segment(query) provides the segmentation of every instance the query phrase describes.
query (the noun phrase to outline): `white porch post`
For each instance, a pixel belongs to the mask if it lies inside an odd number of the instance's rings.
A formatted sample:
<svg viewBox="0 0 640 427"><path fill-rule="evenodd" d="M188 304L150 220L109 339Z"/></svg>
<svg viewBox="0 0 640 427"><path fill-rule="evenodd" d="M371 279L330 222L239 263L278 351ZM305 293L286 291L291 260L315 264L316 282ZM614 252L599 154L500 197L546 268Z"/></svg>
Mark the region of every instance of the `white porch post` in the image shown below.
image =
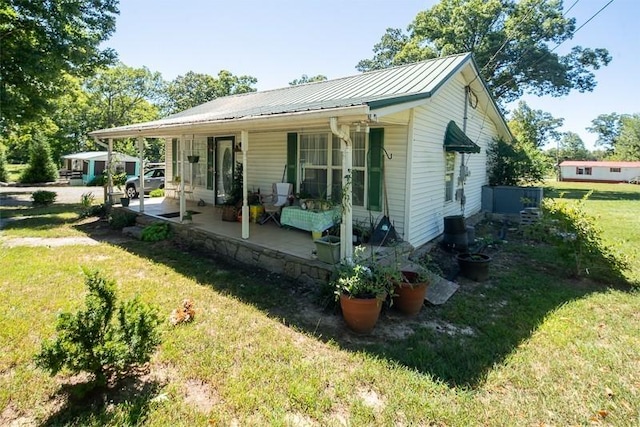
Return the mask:
<svg viewBox="0 0 640 427"><path fill-rule="evenodd" d="M249 135L247 130L241 130L241 137L242 160L243 166L243 194L242 217L242 239L249 239L249 222L248 189L247 178L248 176L247 153L249 146Z"/></svg>
<svg viewBox="0 0 640 427"><path fill-rule="evenodd" d="M142 213L144 212L144 140L146 140L142 137L138 137L139 151L139 159L140 163L139 174L139 187L140 191L139 194L139 212Z"/></svg>
<svg viewBox="0 0 640 427"><path fill-rule="evenodd" d="M352 142L350 136L350 127L347 125L343 125L338 128L338 118L333 116L330 120L330 127L333 134L339 137L341 141L342 161L342 214L342 221L340 227L340 255L341 259L351 260L353 256L353 228L352 221L353 217L352 210L352 178L351 174L352 168Z"/></svg>
<svg viewBox="0 0 640 427"><path fill-rule="evenodd" d="M179 207L180 217L179 216L181 224L186 211L185 183L185 176L184 153L185 135L181 135L179 142L179 146L178 153L179 161L178 161L181 179L180 180L179 201L180 209Z"/></svg>
<svg viewBox="0 0 640 427"><path fill-rule="evenodd" d="M343 199L344 211L342 216L341 233L341 258L351 260L353 255L353 230L352 217L353 217L352 206L352 144L349 136L348 140L341 139L341 143L343 152L342 171L342 187L347 194L342 195ZM350 134L348 125L341 125L341 133L348 136Z"/></svg>
<svg viewBox="0 0 640 427"><path fill-rule="evenodd" d="M105 203L113 204L112 197L113 189L112 166L113 139L109 137L108 141L107 164L107 191L105 195Z"/></svg>

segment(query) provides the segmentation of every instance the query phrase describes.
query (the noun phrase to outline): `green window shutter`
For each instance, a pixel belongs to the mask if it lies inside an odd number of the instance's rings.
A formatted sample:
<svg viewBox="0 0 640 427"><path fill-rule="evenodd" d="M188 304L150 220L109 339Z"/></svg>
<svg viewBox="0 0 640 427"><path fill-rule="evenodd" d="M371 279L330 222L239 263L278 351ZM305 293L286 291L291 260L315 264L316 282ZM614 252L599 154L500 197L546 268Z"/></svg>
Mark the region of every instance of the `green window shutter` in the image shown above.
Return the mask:
<svg viewBox="0 0 640 427"><path fill-rule="evenodd" d="M298 137L297 133L287 133L287 182L292 183L294 190L296 189L297 179L297 155Z"/></svg>
<svg viewBox="0 0 640 427"><path fill-rule="evenodd" d="M382 191L383 167L383 160L382 156L384 136L384 128L376 128L370 130L369 139L368 164L367 173L368 187L368 202L367 206L368 210L377 211L382 211Z"/></svg>
<svg viewBox="0 0 640 427"><path fill-rule="evenodd" d="M178 144L178 140L174 138L175 139L172 139L171 151L172 155L172 167L171 171L173 176L169 177L172 182L177 175L178 175L177 170L177 164L178 147L177 149Z"/></svg>

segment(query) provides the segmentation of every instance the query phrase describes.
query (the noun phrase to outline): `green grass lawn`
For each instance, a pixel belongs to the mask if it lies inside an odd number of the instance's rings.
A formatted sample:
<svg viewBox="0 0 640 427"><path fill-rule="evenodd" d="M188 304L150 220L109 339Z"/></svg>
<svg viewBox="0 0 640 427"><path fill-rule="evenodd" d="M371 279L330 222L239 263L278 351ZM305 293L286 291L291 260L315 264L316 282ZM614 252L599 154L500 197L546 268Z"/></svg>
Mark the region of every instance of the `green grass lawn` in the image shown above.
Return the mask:
<svg viewBox="0 0 640 427"><path fill-rule="evenodd" d="M164 242L153 244L131 241L118 245L1 248L0 259L0 423L71 425L452 425L640 425L640 293L629 286L616 287L563 275L550 247L519 243L515 238L495 250L490 281L479 283L461 281L462 288L443 306L425 306L417 319L407 319L388 309L371 337L357 337L344 330L339 316L317 310L323 317L309 316L308 290L274 276L229 266ZM148 374L106 394L92 395L78 402L66 394L81 378L61 375L52 379L31 362L42 340L53 335L56 313L81 306L84 292L81 266L95 267L117 281L120 298L138 296L159 308L165 320L184 298L192 298L197 309L195 323L172 328L166 320L162 326L163 343L151 361ZM640 187L601 187L586 204L590 212L613 220L600 222L609 241L623 240L634 265L638 265L640 242L632 213ZM55 218L70 218L78 208L70 205L56 212L44 212L53 223L50 230L89 231ZM568 194L578 195L589 186L561 184ZM393 338L380 336L385 327L406 332ZM1 237L10 238L16 230L0 231ZM20 235L30 234L31 224L20 229ZM42 235L36 223L32 235ZM619 222L630 220L628 228Z"/></svg>

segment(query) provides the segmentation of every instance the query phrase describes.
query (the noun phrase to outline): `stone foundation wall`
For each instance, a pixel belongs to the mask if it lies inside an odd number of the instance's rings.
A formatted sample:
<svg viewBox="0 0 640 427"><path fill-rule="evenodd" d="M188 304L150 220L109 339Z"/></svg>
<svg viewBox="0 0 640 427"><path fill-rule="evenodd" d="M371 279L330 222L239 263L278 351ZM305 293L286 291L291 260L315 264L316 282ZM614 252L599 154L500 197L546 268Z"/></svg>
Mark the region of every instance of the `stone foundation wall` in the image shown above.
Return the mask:
<svg viewBox="0 0 640 427"><path fill-rule="evenodd" d="M302 258L276 251L256 245L248 240L240 240L217 235L195 228L190 225L170 222L174 233L173 239L182 244L196 249L214 257L219 257L227 261L249 267L261 269L284 276L306 286L316 286L329 281L333 270L332 266L321 262ZM144 226L164 220L140 214L137 219L137 224Z"/></svg>

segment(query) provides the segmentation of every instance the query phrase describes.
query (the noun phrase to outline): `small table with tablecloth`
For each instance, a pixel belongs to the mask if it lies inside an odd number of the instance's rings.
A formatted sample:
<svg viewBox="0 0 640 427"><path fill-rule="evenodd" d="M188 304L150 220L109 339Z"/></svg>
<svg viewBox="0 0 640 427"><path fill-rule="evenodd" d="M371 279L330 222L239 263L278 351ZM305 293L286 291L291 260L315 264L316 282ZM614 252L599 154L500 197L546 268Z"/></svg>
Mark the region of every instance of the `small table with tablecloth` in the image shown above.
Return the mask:
<svg viewBox="0 0 640 427"><path fill-rule="evenodd" d="M309 210L304 210L297 206L288 206L282 208L280 220L281 225L285 225L304 230L314 232L321 232L340 222L341 216L339 207L328 210L321 211Z"/></svg>

